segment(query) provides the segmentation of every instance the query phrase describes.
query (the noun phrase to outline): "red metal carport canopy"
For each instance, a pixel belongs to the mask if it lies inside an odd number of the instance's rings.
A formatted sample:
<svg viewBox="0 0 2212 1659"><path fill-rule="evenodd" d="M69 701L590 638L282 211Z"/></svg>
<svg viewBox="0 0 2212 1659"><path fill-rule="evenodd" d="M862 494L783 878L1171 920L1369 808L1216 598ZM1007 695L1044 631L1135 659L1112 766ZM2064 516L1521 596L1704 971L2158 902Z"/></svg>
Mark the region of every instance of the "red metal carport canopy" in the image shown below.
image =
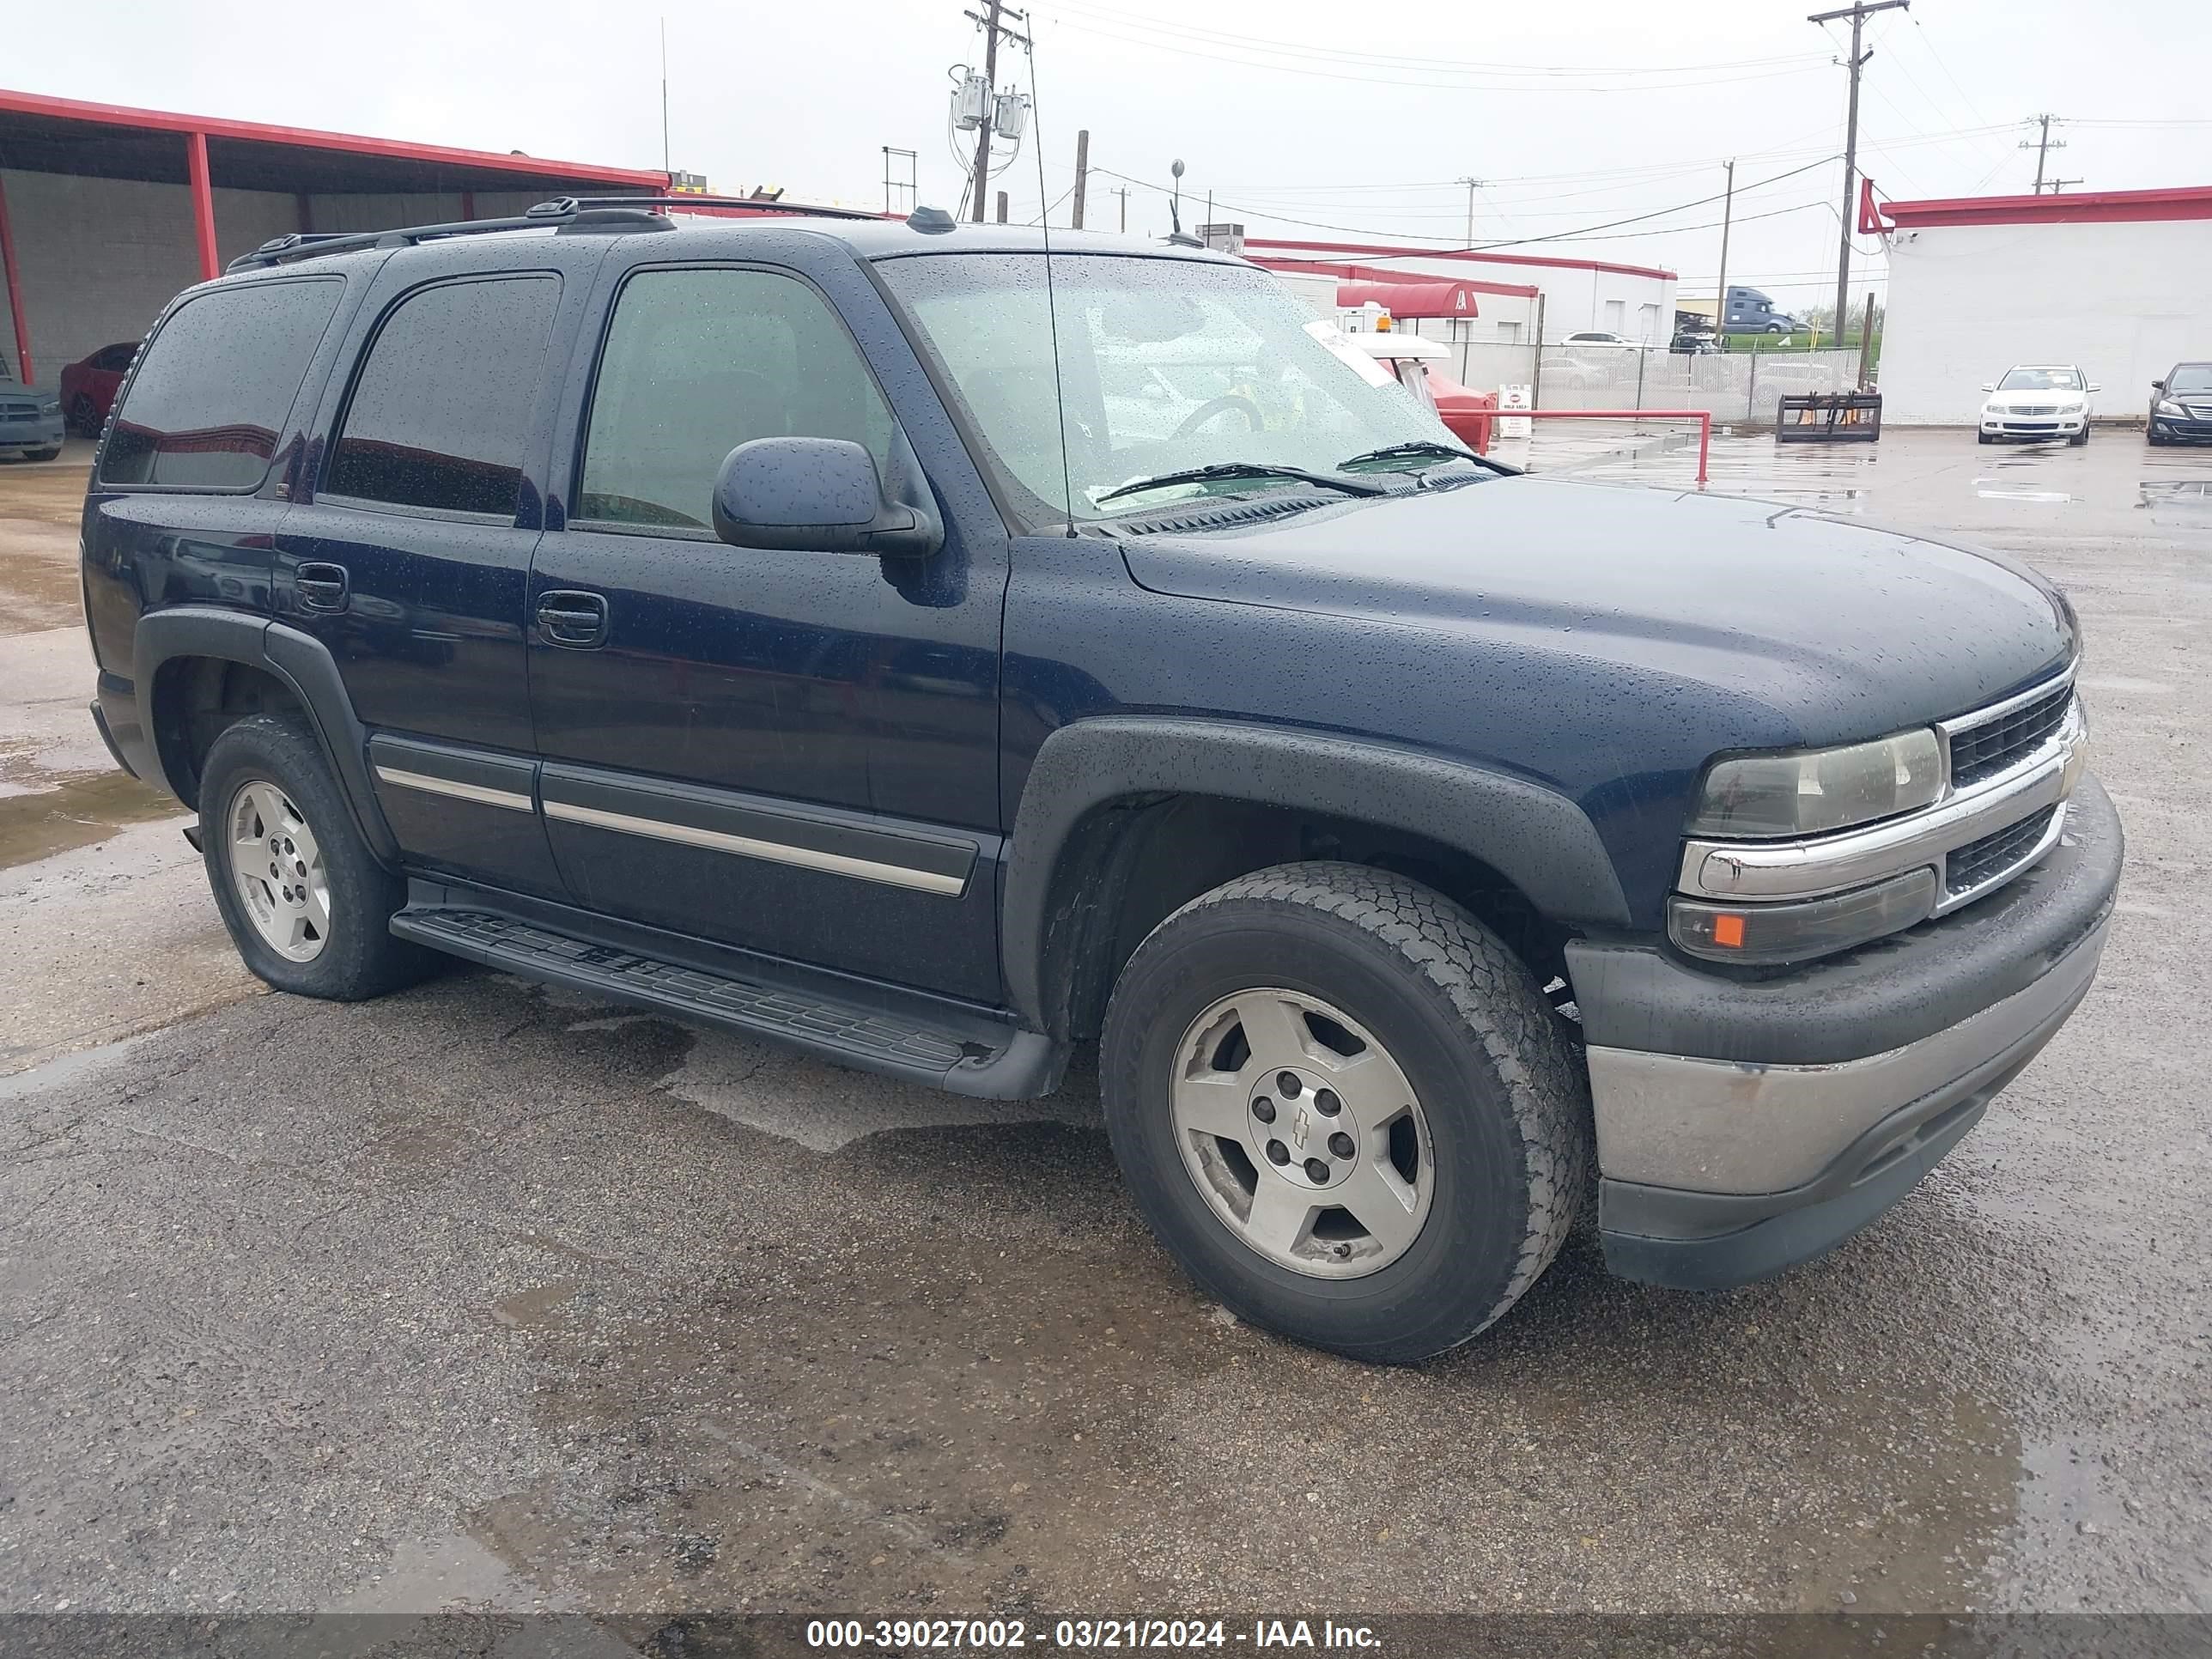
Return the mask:
<svg viewBox="0 0 2212 1659"><path fill-rule="evenodd" d="M1336 298L1339 306L1357 307L1373 302L1380 305L1395 318L1415 319L1474 317L1479 314L1475 286L1465 281L1440 280L1381 282L1340 282Z"/></svg>
<svg viewBox="0 0 2212 1659"><path fill-rule="evenodd" d="M204 279L219 275L214 216L213 185L293 193L303 200L316 192L460 192L468 218L475 190L543 191L547 194L663 192L670 181L665 172L550 160L516 153L490 152L102 104L0 88L0 168L189 185L199 269ZM4 192L0 191L0 246L24 380L33 379Z"/></svg>

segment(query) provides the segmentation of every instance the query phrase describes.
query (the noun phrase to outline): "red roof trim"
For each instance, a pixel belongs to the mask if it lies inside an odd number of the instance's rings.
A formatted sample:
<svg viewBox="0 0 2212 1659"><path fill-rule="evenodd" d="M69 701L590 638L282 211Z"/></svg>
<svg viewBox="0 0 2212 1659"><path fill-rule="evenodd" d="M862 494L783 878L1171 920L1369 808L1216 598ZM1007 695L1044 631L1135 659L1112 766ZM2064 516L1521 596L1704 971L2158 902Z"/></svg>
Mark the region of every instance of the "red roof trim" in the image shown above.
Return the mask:
<svg viewBox="0 0 2212 1659"><path fill-rule="evenodd" d="M1588 270L1674 281L1678 274L1668 270L1601 261L1477 251L1443 250L1390 245L1347 244L1317 240L1247 238L1246 246L1261 248L1302 248L1374 257L1449 259L1481 263Z"/></svg>
<svg viewBox="0 0 2212 1659"><path fill-rule="evenodd" d="M1899 228L1960 225L2185 221L2212 218L2212 186L1881 202L1880 213Z"/></svg>
<svg viewBox="0 0 2212 1659"><path fill-rule="evenodd" d="M1251 262L1269 269L1336 276L1344 281L1396 285L1426 283L1453 284L1480 293L1524 298L1536 298L1541 291L1536 286L1496 283L1476 279L1425 276L1423 273L1352 264L1261 255L1251 257Z"/></svg>
<svg viewBox="0 0 2212 1659"><path fill-rule="evenodd" d="M213 138L338 151L392 160L556 177L588 182L664 190L669 182L666 173L565 161L541 157L489 152L130 107L0 89L0 112L147 130L202 134Z"/></svg>

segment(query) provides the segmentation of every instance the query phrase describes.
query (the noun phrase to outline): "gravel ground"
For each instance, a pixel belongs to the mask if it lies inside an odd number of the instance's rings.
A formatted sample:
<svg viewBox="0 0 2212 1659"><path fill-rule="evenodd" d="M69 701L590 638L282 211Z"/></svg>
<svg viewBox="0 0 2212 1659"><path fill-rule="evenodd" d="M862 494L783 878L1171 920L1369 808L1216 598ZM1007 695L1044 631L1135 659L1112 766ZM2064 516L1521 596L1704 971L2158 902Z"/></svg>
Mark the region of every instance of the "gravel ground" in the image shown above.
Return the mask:
<svg viewBox="0 0 2212 1659"><path fill-rule="evenodd" d="M2212 1245L2205 1231L2209 781L2212 454L2143 451L2139 435L2100 432L2087 450L1979 451L1966 434L1893 431L1874 451L1781 452L1757 439L1717 444L1716 484L2012 547L2061 580L2084 617L2095 762L2128 822L2130 868L2101 981L2072 1023L1946 1164L1894 1212L1830 1258L1756 1288L1696 1297L1614 1282L1580 1241L1493 1333L1428 1367L1385 1371L1297 1349L1243 1328L1195 1294L1137 1224L1117 1183L1087 1074L1043 1103L963 1103L493 975L460 971L374 1006L338 1006L252 994L173 830L70 793L97 787L57 709L88 694L55 622L0 640L12 789L0 806L0 904L12 945L1 968L0 1346L0 1610L659 1613L674 1607L908 1613L1285 1609L1919 1613L1965 1609L2212 1613ZM24 507L31 486L0 469L0 589L51 594L73 538ZM1686 478L1679 452L1614 470L1649 483ZM57 813L88 829L58 845L14 830Z"/></svg>

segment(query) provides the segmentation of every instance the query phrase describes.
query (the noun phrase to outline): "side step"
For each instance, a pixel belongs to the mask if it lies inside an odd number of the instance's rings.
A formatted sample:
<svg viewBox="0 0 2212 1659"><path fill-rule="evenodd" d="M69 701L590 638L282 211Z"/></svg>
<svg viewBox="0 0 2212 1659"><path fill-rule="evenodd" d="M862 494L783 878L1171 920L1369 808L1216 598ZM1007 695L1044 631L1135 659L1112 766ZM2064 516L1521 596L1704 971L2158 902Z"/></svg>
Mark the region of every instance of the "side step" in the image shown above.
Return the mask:
<svg viewBox="0 0 2212 1659"><path fill-rule="evenodd" d="M721 975L576 938L489 910L411 905L392 918L393 934L504 971L592 992L788 1045L830 1061L928 1085L962 1095L999 1099L1032 1098L1056 1088L1065 1057L1042 1034L972 1019L961 1031L788 985Z"/></svg>

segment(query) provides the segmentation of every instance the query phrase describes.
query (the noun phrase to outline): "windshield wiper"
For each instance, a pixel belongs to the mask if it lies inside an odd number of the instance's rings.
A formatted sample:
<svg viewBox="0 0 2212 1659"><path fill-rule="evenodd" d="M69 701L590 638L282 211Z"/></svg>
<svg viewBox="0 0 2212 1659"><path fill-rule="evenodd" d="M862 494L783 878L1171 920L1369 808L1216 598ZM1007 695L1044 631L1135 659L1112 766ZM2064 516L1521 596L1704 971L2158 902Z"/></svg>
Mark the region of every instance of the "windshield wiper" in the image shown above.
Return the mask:
<svg viewBox="0 0 2212 1659"><path fill-rule="evenodd" d="M1347 470L1358 466L1404 459L1467 460L1499 472L1509 471L1500 463L1494 462L1457 447L1426 441L1413 441L1385 446L1362 453L1338 464L1340 469Z"/></svg>
<svg viewBox="0 0 2212 1659"><path fill-rule="evenodd" d="M1337 490L1347 495L1365 497L1389 493L1389 487L1291 465L1254 462L1225 462L1159 473L1134 480L1093 498L1097 505L1126 495L1157 488L1182 484L1243 479L1287 479Z"/></svg>

